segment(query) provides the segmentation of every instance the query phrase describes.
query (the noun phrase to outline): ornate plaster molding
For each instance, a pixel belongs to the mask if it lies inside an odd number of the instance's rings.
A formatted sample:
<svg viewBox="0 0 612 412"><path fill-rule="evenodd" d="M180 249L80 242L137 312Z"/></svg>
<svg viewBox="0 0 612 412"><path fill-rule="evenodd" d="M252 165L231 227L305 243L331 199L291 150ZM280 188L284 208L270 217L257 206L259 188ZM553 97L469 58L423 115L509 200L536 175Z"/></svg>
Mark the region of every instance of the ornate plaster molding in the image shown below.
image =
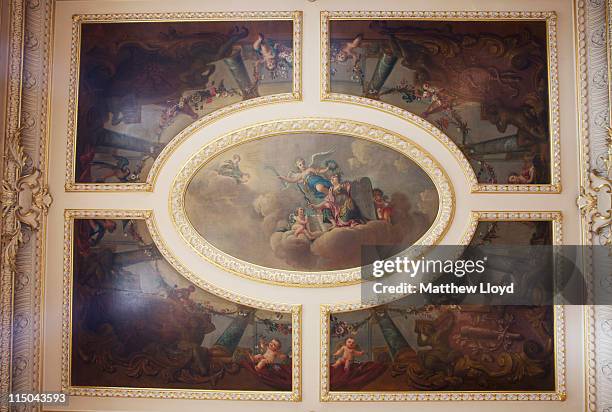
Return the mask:
<svg viewBox="0 0 612 412"><path fill-rule="evenodd" d="M206 145L188 160L175 177L169 197L169 209L174 227L188 245L208 262L234 274L269 283L301 287L326 287L358 283L361 279L359 268L329 271L305 272L267 268L250 263L231 256L218 249L200 235L189 220L185 208L185 194L190 181L200 168L219 154L239 144L271 136L305 133L322 134L335 134L352 137L387 146L416 163L431 179L438 193L439 205L436 218L425 234L414 245L433 245L439 242L452 222L455 208L455 198L453 186L444 169L428 152L403 136L385 129L365 123L345 119L329 118L299 118L261 123L226 134Z"/></svg>
<svg viewBox="0 0 612 412"><path fill-rule="evenodd" d="M607 152L599 154L595 162L600 166L588 170L586 185L582 186L577 200L577 204L583 217L588 223L588 229L596 244L612 248L612 232L611 228L612 224L612 128L608 128L608 136L605 140L607 147Z"/></svg>
<svg viewBox="0 0 612 412"><path fill-rule="evenodd" d="M1 200L2 208L2 216L5 221L3 228L3 236L11 236L12 240L20 237L17 232L21 232L23 224L34 230L39 230L41 215L46 213L52 201L47 185L43 183L43 173L37 168L32 168L31 173L25 173L29 159L24 150L21 140L21 128L7 139L7 164L9 168L6 172L7 178L3 179Z"/></svg>
<svg viewBox="0 0 612 412"><path fill-rule="evenodd" d="M574 20L577 82L577 110L579 118L580 187L577 202L581 217L581 243L588 246L599 245L612 248L610 241L612 210L611 187L611 115L610 110L611 96L610 69L612 38L612 0L574 0ZM612 344L612 309L608 307L601 306L584 306L585 356L585 411L590 412L608 411L612 406L612 359L604 349ZM585 256L585 265L584 272L588 275L601 270L604 275L609 268L594 265L589 256ZM595 286L592 282L587 284L587 293L592 295Z"/></svg>
<svg viewBox="0 0 612 412"><path fill-rule="evenodd" d="M42 386L41 377L41 323L42 285L44 277L44 256L46 212L52 201L46 184L47 166L49 80L51 52L50 47L53 27L52 14L54 0L9 0L9 19L8 88L6 122L7 128L4 132L4 144L1 199L2 211L1 245L2 249L0 288L1 309L0 354L0 392L40 392ZM3 397L0 402L0 411L8 411L7 397ZM36 405L24 406L21 410L38 410Z"/></svg>

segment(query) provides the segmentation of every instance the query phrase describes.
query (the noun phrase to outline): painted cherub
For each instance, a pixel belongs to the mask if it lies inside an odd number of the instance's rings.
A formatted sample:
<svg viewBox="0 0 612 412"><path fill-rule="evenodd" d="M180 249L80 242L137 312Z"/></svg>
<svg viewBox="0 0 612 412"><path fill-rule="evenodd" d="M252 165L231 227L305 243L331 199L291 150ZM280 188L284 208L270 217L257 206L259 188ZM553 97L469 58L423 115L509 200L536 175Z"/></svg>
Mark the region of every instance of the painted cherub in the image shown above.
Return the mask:
<svg viewBox="0 0 612 412"><path fill-rule="evenodd" d="M257 38L253 44L253 48L259 56L259 60L258 63L263 63L266 69L270 71L275 78L277 72L281 72L291 66L292 60L293 58L291 49L279 43L273 43L265 38L264 34L259 33Z"/></svg>
<svg viewBox="0 0 612 412"><path fill-rule="evenodd" d="M363 34L358 34L352 41L346 42L342 48L338 52L336 55L336 60L339 62L345 62L350 59L353 59L356 63L359 59L359 55L353 51L360 46L363 39Z"/></svg>
<svg viewBox="0 0 612 412"><path fill-rule="evenodd" d="M356 357L363 356L366 352L358 350L358 345L353 337L347 337L344 343L334 354L334 356L339 357L333 365L334 368L338 367L343 365L345 372L349 370Z"/></svg>
<svg viewBox="0 0 612 412"><path fill-rule="evenodd" d="M515 172L511 173L508 178L508 182L512 184L533 184L535 181L536 173L536 169L533 161L534 157L528 154L524 156L524 161L522 169L520 174Z"/></svg>
<svg viewBox="0 0 612 412"><path fill-rule="evenodd" d="M260 371L268 365L279 363L287 359L287 355L281 352L281 343L278 339L272 338L265 346L265 341L266 340L260 339L260 348L265 348L264 354L251 355L250 358L253 363L255 363L255 370Z"/></svg>
<svg viewBox="0 0 612 412"><path fill-rule="evenodd" d="M257 40L253 43L253 47L260 55L263 62L265 66L268 70L275 70L277 62L277 58L276 53L273 46L269 44L269 42L265 41L265 36L261 33L259 33Z"/></svg>
<svg viewBox="0 0 612 412"><path fill-rule="evenodd" d="M392 208L388 198L381 189L375 188L373 191L373 198L376 210L376 215L378 220L383 220L387 222L387 223L391 223Z"/></svg>
<svg viewBox="0 0 612 412"><path fill-rule="evenodd" d="M310 231L309 227L309 223L307 218L305 214L305 209L302 207L297 208L293 217L293 223L290 230L293 230L295 236L298 237L301 233L305 236L310 240L314 240L315 238L314 234Z"/></svg>

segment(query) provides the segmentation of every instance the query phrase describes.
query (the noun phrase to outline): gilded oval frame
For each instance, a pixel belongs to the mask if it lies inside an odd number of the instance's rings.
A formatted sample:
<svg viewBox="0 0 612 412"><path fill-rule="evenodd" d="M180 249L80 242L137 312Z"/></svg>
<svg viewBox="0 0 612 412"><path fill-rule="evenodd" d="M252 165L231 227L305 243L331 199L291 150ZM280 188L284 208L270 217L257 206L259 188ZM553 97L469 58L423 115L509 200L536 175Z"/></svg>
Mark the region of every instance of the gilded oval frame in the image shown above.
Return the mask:
<svg viewBox="0 0 612 412"><path fill-rule="evenodd" d="M267 283L298 287L328 287L360 283L360 267L355 268L329 271L307 272L269 268L243 261L219 250L198 233L190 221L185 211L184 199L190 181L204 165L225 151L244 143L268 137L280 135L292 135L304 133L331 134L338 134L368 141L390 148L416 163L431 179L437 191L439 199L438 212L434 221L427 231L414 245L434 245L440 241L450 226L454 217L455 201L454 189L446 172L430 153L402 135L377 126L345 119L331 118L298 118L260 123L228 133L212 141L195 153L182 167L174 179L169 196L169 211L173 225L183 240L198 254L210 263L224 270L240 276Z"/></svg>

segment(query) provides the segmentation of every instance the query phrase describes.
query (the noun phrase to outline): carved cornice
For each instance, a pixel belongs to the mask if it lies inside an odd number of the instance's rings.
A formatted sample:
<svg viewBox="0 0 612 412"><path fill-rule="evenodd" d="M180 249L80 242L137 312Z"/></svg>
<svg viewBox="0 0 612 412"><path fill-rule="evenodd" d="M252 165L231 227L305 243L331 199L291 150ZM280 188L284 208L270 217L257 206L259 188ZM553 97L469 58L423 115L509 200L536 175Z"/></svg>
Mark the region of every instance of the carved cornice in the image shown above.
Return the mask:
<svg viewBox="0 0 612 412"><path fill-rule="evenodd" d="M579 98L581 165L581 188L576 202L583 219L583 238L586 244L598 244L612 247L610 232L612 220L612 130L609 126L610 121L607 76L600 76L599 72L606 73L607 68L605 58L600 52L606 45L606 31L608 23L601 15L598 21L591 21L593 16L589 13L589 7L599 10L610 7L611 2L593 1L587 3L580 0L576 2L577 12L577 37L579 77ZM607 108L605 115L595 113L602 105ZM597 30L597 23L603 23L602 30Z"/></svg>
<svg viewBox="0 0 612 412"><path fill-rule="evenodd" d="M44 276L44 230L46 215L51 199L46 183L49 76L50 68L53 0L9 0L8 59L6 129L2 131L4 140L0 181L2 185L0 197L2 212L0 235L2 252L0 256L0 370L0 393L4 395L11 392L41 392L41 318L42 284ZM4 396L0 399L0 411L9 411L8 399ZM39 406L33 405L22 410L37 410Z"/></svg>
<svg viewBox="0 0 612 412"><path fill-rule="evenodd" d="M8 55L9 59L8 70L6 74L7 86L6 129L2 131L1 137L7 140L11 133L18 128L19 117L22 52L24 16L22 0L11 0L8 8L9 16L9 38ZM0 393L4 394L10 392L12 379L12 338L13 298L13 270L4 264L4 254L11 256L16 247L9 244L4 244L4 236L1 237L0 244L3 256L0 262L0 374ZM2 179L10 179L8 163L3 158L2 163ZM0 412L8 411L8 401L2 398L0 402ZM8 224L2 218L0 233L1 235ZM8 150L9 142L5 140L3 149Z"/></svg>
<svg viewBox="0 0 612 412"><path fill-rule="evenodd" d="M6 141L5 165L0 198L2 207L2 257L1 264L3 278L14 279L18 271L16 262L19 249L24 241L24 229L35 231L39 230L42 220L52 202L52 198L44 181L42 172L38 168L28 167L31 160L25 151L22 142L22 127L15 132L9 135Z"/></svg>
<svg viewBox="0 0 612 412"><path fill-rule="evenodd" d="M611 248L610 240L612 211L611 200L611 146L610 117L610 74L612 23L610 16L612 5L612 0L574 0L574 25L576 48L577 96L577 110L579 118L580 190L577 202L581 215L581 243L585 245L603 245ZM592 412L608 410L611 404L610 375L607 370L612 361L606 351L610 344L612 336L606 329L606 325L612 322L612 310L603 305L584 307L585 331L585 411ZM588 275L604 271L598 276L605 275L606 268L593 264L591 253L584 255L585 261L584 273ZM587 293L591 296L599 285L589 282L587 286Z"/></svg>

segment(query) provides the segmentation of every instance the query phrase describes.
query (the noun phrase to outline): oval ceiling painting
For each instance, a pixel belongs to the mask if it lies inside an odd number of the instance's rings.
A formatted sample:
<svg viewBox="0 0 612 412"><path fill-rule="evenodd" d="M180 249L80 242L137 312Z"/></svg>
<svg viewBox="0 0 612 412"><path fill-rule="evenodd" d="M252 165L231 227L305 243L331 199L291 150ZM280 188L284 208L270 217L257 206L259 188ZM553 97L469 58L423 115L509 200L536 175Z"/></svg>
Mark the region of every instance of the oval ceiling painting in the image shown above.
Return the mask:
<svg viewBox="0 0 612 412"><path fill-rule="evenodd" d="M452 191L444 173L434 160L418 146L390 132L353 122L313 120L288 123L284 132L280 122L243 130L215 141L189 161L174 183L173 217L182 236L204 256L231 271L270 281L313 284L338 283L358 280L362 263L361 250L364 245L384 245L395 254L416 243L435 243L442 233L452 211Z"/></svg>

